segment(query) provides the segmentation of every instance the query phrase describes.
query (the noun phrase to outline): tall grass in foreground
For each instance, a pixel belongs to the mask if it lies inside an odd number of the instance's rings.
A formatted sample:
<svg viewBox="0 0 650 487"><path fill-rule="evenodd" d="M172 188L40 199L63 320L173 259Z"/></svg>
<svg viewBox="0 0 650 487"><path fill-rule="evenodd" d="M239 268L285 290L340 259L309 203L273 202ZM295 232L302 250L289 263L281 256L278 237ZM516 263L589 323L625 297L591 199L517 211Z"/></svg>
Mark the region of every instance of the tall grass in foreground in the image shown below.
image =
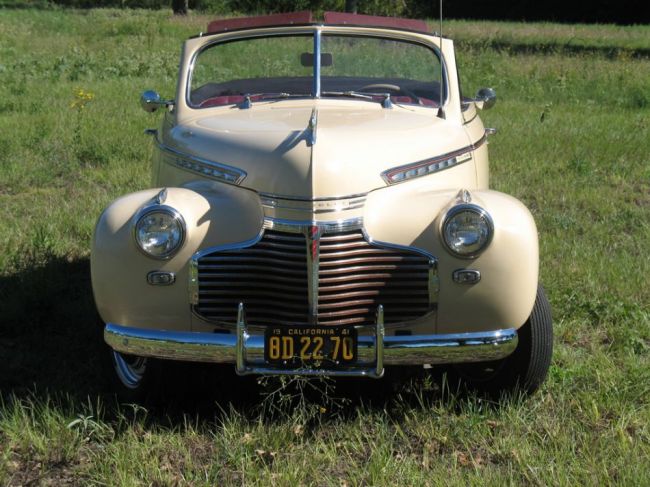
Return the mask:
<svg viewBox="0 0 650 487"><path fill-rule="evenodd" d="M106 379L110 373L95 316L88 274L88 252L94 221L113 198L149 185L150 142L141 132L158 121L140 110L136 98L146 87L173 94L181 39L204 29L207 17L173 18L166 12L100 10L82 11L0 11L0 368L0 484L225 485L237 483L266 485L521 484L648 484L650 480L650 258L650 62L647 56L647 26L629 28L453 22L449 28L460 41L459 61L464 88L469 95L482 86L494 86L500 98L496 108L482 115L486 124L500 130L490 141L493 187L522 199L534 213L540 234L541 276L554 310L556 337L554 361L545 387L531 399L509 399L497 405L448 391L435 374L390 382L337 381L334 396L345 399L342 408L325 404L317 393L303 406L272 415L260 408L271 386L234 377L231 368L181 366L179 390L165 406L150 410L115 403ZM552 55L515 47L524 43L573 44L574 33L595 50L554 49ZM75 104L81 91L93 94L81 110Z"/></svg>

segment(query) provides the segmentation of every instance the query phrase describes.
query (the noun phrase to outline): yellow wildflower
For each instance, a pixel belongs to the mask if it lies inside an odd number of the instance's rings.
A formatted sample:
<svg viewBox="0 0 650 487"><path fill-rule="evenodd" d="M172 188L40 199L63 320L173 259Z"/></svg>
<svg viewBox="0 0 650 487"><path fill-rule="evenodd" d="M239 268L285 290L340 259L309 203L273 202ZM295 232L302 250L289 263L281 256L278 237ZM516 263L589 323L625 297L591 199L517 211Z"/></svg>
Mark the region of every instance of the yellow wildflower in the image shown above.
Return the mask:
<svg viewBox="0 0 650 487"><path fill-rule="evenodd" d="M80 88L75 91L75 96L74 100L70 103L70 108L80 110L84 109L87 104L93 100L95 96L92 92L84 90Z"/></svg>

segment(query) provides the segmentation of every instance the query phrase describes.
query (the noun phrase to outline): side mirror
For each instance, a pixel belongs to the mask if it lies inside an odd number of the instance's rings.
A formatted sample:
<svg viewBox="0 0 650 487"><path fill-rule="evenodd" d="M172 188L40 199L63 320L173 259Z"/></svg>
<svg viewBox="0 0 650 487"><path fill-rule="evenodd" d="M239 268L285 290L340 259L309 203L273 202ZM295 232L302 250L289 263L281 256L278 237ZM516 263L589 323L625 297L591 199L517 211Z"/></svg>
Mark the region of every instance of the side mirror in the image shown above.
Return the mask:
<svg viewBox="0 0 650 487"><path fill-rule="evenodd" d="M497 97L496 96L496 92L491 88L481 88L477 93L475 100L478 109L490 109L495 105Z"/></svg>
<svg viewBox="0 0 650 487"><path fill-rule="evenodd" d="M159 107L164 106L166 107L171 105L174 103L172 101L164 100L161 97L156 91L148 90L143 92L140 98L140 103L143 110L149 113L155 112Z"/></svg>

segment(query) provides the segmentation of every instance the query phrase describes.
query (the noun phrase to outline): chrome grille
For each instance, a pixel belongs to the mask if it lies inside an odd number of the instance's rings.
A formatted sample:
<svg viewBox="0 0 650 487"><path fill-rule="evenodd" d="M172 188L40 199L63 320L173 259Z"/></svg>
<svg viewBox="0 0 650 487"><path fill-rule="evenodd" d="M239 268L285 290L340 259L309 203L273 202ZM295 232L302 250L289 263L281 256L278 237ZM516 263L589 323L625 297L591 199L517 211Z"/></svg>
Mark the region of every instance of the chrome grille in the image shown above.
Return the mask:
<svg viewBox="0 0 650 487"><path fill-rule="evenodd" d="M375 313L379 304L384 305L385 323L405 322L415 319L427 313L430 309L429 285L431 264L429 258L414 251L380 247L369 244L365 239L361 231L349 232L322 236L320 242L320 257L318 311L318 323L329 325L358 324L371 324L375 322Z"/></svg>
<svg viewBox="0 0 650 487"><path fill-rule="evenodd" d="M194 310L200 315L210 321L236 323L237 308L240 302L245 304L247 322L251 324L305 324L308 313L306 239L300 234L266 231L262 239L251 247L218 251L200 258L198 264L199 301Z"/></svg>
<svg viewBox="0 0 650 487"><path fill-rule="evenodd" d="M194 306L194 312L209 321L235 324L239 302L244 303L247 323L254 325L277 324L307 324L314 321L310 319L309 279L318 287L318 296L312 307L317 311L316 323L323 325L374 324L376 310L381 303L384 307L385 323L407 322L427 314L432 308L430 289L434 264L428 256L410 249L385 247L367 242L361 230L322 234L318 240L318 275L310 275L307 254L314 248L312 241L302 233L266 230L260 241L248 247L215 251L199 258L197 263L198 301Z"/></svg>

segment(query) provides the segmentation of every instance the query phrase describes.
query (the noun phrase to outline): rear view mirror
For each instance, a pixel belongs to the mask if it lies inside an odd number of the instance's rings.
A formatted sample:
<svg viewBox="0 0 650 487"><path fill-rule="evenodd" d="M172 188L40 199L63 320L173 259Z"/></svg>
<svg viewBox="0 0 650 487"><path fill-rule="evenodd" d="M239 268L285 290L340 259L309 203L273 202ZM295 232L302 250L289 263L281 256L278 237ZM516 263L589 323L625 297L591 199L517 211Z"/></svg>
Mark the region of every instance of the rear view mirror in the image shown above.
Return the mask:
<svg viewBox="0 0 650 487"><path fill-rule="evenodd" d="M491 88L481 88L478 92L474 100L477 104L477 107L484 110L492 108L496 102L496 95L495 91Z"/></svg>
<svg viewBox="0 0 650 487"><path fill-rule="evenodd" d="M314 54L307 52L301 54L300 62L302 66L307 67L312 67L314 64ZM332 53L321 53L321 67L325 67L332 66L333 62Z"/></svg>
<svg viewBox="0 0 650 487"><path fill-rule="evenodd" d="M160 95L156 91L148 90L143 92L140 98L140 102L141 106L146 112L151 113L155 112L160 106L167 107L173 106L173 101L167 100L162 99Z"/></svg>

